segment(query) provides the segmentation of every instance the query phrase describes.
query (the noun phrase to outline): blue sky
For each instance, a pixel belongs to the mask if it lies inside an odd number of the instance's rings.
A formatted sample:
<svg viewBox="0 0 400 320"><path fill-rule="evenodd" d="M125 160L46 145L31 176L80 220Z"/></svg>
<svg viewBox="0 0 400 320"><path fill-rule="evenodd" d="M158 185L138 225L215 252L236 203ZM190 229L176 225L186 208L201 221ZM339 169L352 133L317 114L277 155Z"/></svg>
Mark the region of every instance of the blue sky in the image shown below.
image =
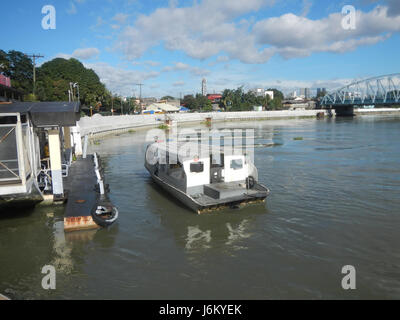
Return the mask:
<svg viewBox="0 0 400 320"><path fill-rule="evenodd" d="M400 0L355 0L351 2L320 0L199 0L195 1L171 0L148 1L130 0L25 0L2 2L2 25L4 31L0 48L4 50L14 49L29 53L40 53L46 56L40 63L59 57L75 57L97 72L101 79L112 92L125 96L138 95L138 88L135 83L143 83L143 96L183 95L200 91L202 77L207 79L208 92L219 92L225 88L235 88L242 85L247 89L258 87L275 87L287 93L302 87L325 87L332 89L348 83L353 79L400 72ZM46 30L42 29L42 8L46 5L53 5L56 11L56 30ZM342 7L351 4L355 9L355 29L347 30L342 27Z"/></svg>

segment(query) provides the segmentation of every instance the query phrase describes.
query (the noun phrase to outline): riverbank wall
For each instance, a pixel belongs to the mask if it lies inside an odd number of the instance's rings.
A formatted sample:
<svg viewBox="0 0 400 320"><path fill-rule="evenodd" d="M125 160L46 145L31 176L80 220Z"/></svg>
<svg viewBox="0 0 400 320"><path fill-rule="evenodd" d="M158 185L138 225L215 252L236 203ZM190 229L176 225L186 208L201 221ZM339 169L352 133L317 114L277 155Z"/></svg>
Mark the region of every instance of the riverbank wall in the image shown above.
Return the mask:
<svg viewBox="0 0 400 320"><path fill-rule="evenodd" d="M357 115L400 115L400 108L379 108L375 109L354 109L354 113Z"/></svg>
<svg viewBox="0 0 400 320"><path fill-rule="evenodd" d="M96 114L92 117L84 117L80 119L79 124L82 137L86 135L98 137L112 133L120 133L143 128L148 128L157 127L166 123L166 120L175 121L179 124L190 123L199 123L206 122L209 118L212 122L235 121L251 121L266 120L283 119L317 117L317 114L322 112L326 116L330 115L327 110L281 110L279 111L219 112L199 113L154 114L129 115L115 116L103 116ZM355 115L374 115L379 114L396 115L400 115L400 108L381 108L377 109L354 109ZM335 116L335 111L332 109L332 115Z"/></svg>
<svg viewBox="0 0 400 320"><path fill-rule="evenodd" d="M167 120L171 121L175 121L179 124L190 123L199 123L206 122L209 118L212 122L235 121L252 121L295 118L316 117L318 113L323 112L327 117L329 113L325 110L283 110L281 111L261 111L239 112L220 112L198 113L155 114L151 114L112 116L102 116L97 114L92 117L84 117L80 119L79 123L81 135L100 136L112 133L116 133L143 128L157 127L166 123Z"/></svg>

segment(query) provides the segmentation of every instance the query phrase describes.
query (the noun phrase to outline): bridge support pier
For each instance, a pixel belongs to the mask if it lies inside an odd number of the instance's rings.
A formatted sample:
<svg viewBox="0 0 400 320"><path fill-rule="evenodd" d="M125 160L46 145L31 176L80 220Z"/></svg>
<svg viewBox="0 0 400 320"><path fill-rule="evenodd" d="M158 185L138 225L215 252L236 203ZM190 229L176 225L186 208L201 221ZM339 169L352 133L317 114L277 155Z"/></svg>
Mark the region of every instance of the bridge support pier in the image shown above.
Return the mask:
<svg viewBox="0 0 400 320"><path fill-rule="evenodd" d="M352 106L345 106L337 107L335 108L336 116L354 116L354 106L350 105Z"/></svg>

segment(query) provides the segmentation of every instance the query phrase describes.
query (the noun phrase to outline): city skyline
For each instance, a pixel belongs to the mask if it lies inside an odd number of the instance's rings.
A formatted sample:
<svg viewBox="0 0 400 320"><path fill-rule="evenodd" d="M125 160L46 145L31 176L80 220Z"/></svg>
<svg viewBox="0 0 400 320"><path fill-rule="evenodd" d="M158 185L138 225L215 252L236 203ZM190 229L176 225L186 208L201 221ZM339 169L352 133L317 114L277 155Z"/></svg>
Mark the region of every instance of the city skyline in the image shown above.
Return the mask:
<svg viewBox="0 0 400 320"><path fill-rule="evenodd" d="M94 69L108 88L117 94L125 96L138 95L138 89L135 83L143 83L143 96L184 95L201 91L201 80L206 77L208 92L218 92L225 88L243 86L247 89L260 88L277 88L286 94L301 88L326 88L328 91L347 84L353 80L391 73L400 69L397 53L400 48L400 4L392 0L381 1L365 0L353 1L352 5L356 10L355 29L346 30L342 24L344 3L340 1L288 1L250 0L245 3L236 0L215 2L207 0L195 2L174 1L143 2L134 0L106 1L83 0L59 1L20 1L2 4L8 13L3 19L7 33L14 34L2 42L2 50L18 50L27 53L42 53L45 57L38 60L39 65L56 57L77 58L87 67ZM42 7L52 5L56 11L56 22L55 29L46 30L42 28Z"/></svg>

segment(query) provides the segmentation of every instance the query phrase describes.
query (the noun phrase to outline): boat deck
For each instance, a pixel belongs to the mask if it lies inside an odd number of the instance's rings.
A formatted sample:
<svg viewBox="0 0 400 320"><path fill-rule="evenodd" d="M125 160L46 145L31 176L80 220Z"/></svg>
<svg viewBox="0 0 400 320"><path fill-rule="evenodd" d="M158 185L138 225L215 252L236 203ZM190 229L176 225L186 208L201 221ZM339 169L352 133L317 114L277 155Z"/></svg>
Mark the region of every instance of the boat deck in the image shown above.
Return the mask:
<svg viewBox="0 0 400 320"><path fill-rule="evenodd" d="M253 189L247 189L242 183L233 182L229 183L220 183L208 185L204 185L204 193L196 194L191 197L202 206L207 207L246 201L249 202L261 200L265 199L268 194L268 190L257 183Z"/></svg>

